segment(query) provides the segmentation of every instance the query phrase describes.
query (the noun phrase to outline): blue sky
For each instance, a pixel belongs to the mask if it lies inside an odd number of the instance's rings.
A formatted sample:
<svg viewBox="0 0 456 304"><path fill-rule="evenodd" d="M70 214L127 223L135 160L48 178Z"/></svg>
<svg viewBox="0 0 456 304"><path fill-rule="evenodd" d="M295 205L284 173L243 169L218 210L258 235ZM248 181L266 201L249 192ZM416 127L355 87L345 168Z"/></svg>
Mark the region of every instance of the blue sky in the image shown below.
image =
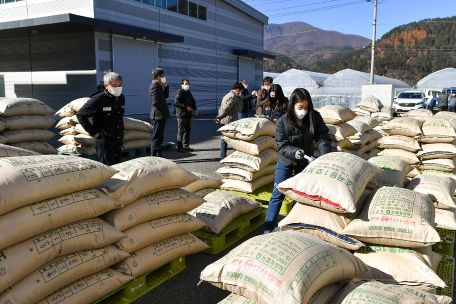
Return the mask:
<svg viewBox="0 0 456 304"><path fill-rule="evenodd" d="M245 0L243 1L269 17L269 23L284 23L289 22L302 21L319 28L326 30L333 30L348 34L354 34L363 36L372 39L372 26L374 7L373 3L361 0ZM393 28L400 25L428 18L447 17L456 15L455 6L455 0L438 0L434 1L426 0L379 0L377 20L377 39Z"/></svg>

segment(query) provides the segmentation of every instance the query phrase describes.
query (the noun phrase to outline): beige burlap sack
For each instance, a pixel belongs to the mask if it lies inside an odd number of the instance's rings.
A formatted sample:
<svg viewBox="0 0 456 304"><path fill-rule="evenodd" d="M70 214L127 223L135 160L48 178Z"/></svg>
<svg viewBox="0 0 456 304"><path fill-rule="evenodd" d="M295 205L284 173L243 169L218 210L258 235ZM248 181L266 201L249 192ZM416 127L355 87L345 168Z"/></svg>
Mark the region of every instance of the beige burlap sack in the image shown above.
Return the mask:
<svg viewBox="0 0 456 304"><path fill-rule="evenodd" d="M36 303L51 293L76 280L100 271L112 265L121 261L130 255L126 252L122 251L111 245L105 247L73 253L60 258L32 272L16 283L3 293L0 294L0 302L5 303L32 303Z"/></svg>
<svg viewBox="0 0 456 304"><path fill-rule="evenodd" d="M381 134L376 130L373 129L368 132L367 133L371 136L371 140L377 140L383 138L382 134Z"/></svg>
<svg viewBox="0 0 456 304"><path fill-rule="evenodd" d="M422 135L421 129L421 125L419 121L413 118L409 117L399 117L401 118L396 118L390 121L383 127L383 131L391 135L401 135L408 136L412 137Z"/></svg>
<svg viewBox="0 0 456 304"><path fill-rule="evenodd" d="M54 110L44 103L38 100L31 98L0 98L0 112L2 116L6 117L22 115L44 115L53 114Z"/></svg>
<svg viewBox="0 0 456 304"><path fill-rule="evenodd" d="M37 156L5 157L0 159L0 187L1 191L0 202L0 215L8 212L14 209L39 201L93 187L105 181L115 174L117 170L92 160L75 157L56 155L43 156L39 155Z"/></svg>
<svg viewBox="0 0 456 304"><path fill-rule="evenodd" d="M148 132L152 130L153 128L153 126L149 123L145 121L128 117L124 117L123 119L124 123L124 129L127 130L135 130L144 132Z"/></svg>
<svg viewBox="0 0 456 304"><path fill-rule="evenodd" d="M243 181L235 179L225 179L222 181L223 183L220 187L221 189L228 190L238 191L246 193L252 193L258 189L274 182L275 174L266 175L262 176L250 182L248 181Z"/></svg>
<svg viewBox="0 0 456 304"><path fill-rule="evenodd" d="M404 186L403 183L406 174L412 170L412 167L406 162L400 158L391 156L378 156L370 159L369 162L373 164L379 168L384 171L377 177L370 182L382 186L393 186L401 188Z"/></svg>
<svg viewBox="0 0 456 304"><path fill-rule="evenodd" d="M355 150L359 149L362 146L368 144L371 140L372 138L370 134L369 133L365 133L360 136L352 136L348 138L351 142L354 145L350 147L350 149Z"/></svg>
<svg viewBox="0 0 456 304"><path fill-rule="evenodd" d="M359 107L355 107L357 108L351 109L353 113L354 112L356 115L365 116L370 116L371 114L371 112L369 111L367 111Z"/></svg>
<svg viewBox="0 0 456 304"><path fill-rule="evenodd" d="M382 121L377 118L368 116L358 116L354 118L354 120L358 120L363 122L367 124L370 128L371 129L372 129L382 124Z"/></svg>
<svg viewBox="0 0 456 304"><path fill-rule="evenodd" d="M416 109L402 114L403 117L411 117L416 119L420 121L421 122L425 122L429 119L433 117L434 115L432 112L432 111L425 109Z"/></svg>
<svg viewBox="0 0 456 304"><path fill-rule="evenodd" d="M27 141L47 141L53 138L56 134L48 130L36 129L27 129L23 130L6 130L0 133L0 134L8 139L9 144Z"/></svg>
<svg viewBox="0 0 456 304"><path fill-rule="evenodd" d="M123 274L111 268L107 268L99 272L95 273L74 281L50 294L35 304L70 304L93 303L115 291L134 279L132 277Z"/></svg>
<svg viewBox="0 0 456 304"><path fill-rule="evenodd" d="M220 180L204 174L193 172L191 172L199 178L198 180L182 188L183 189L192 193L194 193L200 190L208 188L218 188L223 184Z"/></svg>
<svg viewBox="0 0 456 304"><path fill-rule="evenodd" d="M61 137L58 141L64 144L65 145L71 145L78 146L76 145L90 146L94 146L95 144L95 138L88 136L84 134L79 134L77 135L68 135Z"/></svg>
<svg viewBox="0 0 456 304"><path fill-rule="evenodd" d="M435 272L421 254L414 250L405 248L376 245L372 245L358 250L355 255L371 268L371 270L356 278L362 280L376 280L384 283L405 285L412 286L420 285L424 288L446 287L444 282Z"/></svg>
<svg viewBox="0 0 456 304"><path fill-rule="evenodd" d="M383 132L383 128L382 130L383 126L381 127L379 126L376 127L371 130L374 130L378 132L382 137L390 136L389 134L384 131Z"/></svg>
<svg viewBox="0 0 456 304"><path fill-rule="evenodd" d="M445 229L450 230L456 230L456 208L452 208L447 210L440 209L436 209L435 212L435 223L437 228Z"/></svg>
<svg viewBox="0 0 456 304"><path fill-rule="evenodd" d="M378 142L381 148L386 149L400 149L415 153L421 149L420 145L418 141L412 138L406 136L400 135L391 135L393 136L389 136L381 138Z"/></svg>
<svg viewBox="0 0 456 304"><path fill-rule="evenodd" d="M366 160L368 160L374 157L378 156L378 155L381 151L378 149L374 149L370 151L366 154L368 154L368 159Z"/></svg>
<svg viewBox="0 0 456 304"><path fill-rule="evenodd" d="M369 269L366 265L349 252L306 233L291 231L286 231L257 236L248 240L217 261L207 266L201 274L201 279L210 283L220 288L234 292L260 304L273 303L309 303L309 299L320 289L328 285L344 281L362 274Z"/></svg>
<svg viewBox="0 0 456 304"><path fill-rule="evenodd" d="M153 135L151 133L142 131L134 130L125 130L124 133L124 141L141 140L151 140L153 139Z"/></svg>
<svg viewBox="0 0 456 304"><path fill-rule="evenodd" d="M117 210L113 210L99 217L101 218L121 231L123 231L132 227L151 220L175 214L185 213L196 208L205 202L203 199L196 195L187 191L180 189L172 190L160 192L144 196L136 201L123 208Z"/></svg>
<svg viewBox="0 0 456 304"><path fill-rule="evenodd" d="M152 140L151 139L149 140L139 140L125 141L122 146L122 150L133 150L138 149L151 147Z"/></svg>
<svg viewBox="0 0 456 304"><path fill-rule="evenodd" d="M428 196L406 189L387 187L382 187L374 193L370 197L358 219L352 220L344 230L343 234L353 237L361 241L377 244L416 248L432 245L440 241L440 237L434 228L435 214L435 209L431 200Z"/></svg>
<svg viewBox="0 0 456 304"><path fill-rule="evenodd" d="M90 156L98 155L95 147L93 146L83 146L67 145L63 145L57 149L57 151L67 153L72 153Z"/></svg>
<svg viewBox="0 0 456 304"><path fill-rule="evenodd" d="M232 122L218 129L217 131L222 133L226 137L248 141L251 141L256 138L260 136L267 136L274 137L276 128L275 123L265 118L253 118L246 118Z"/></svg>
<svg viewBox="0 0 456 304"><path fill-rule="evenodd" d="M439 117L444 116L448 116L456 118L456 113L448 111L441 111L437 112L434 116L438 116Z"/></svg>
<svg viewBox="0 0 456 304"><path fill-rule="evenodd" d="M276 165L272 164L267 166L259 171L253 172L248 171L244 169L230 167L228 166L222 167L215 172L225 179L232 179L244 181L252 181L262 176L273 174L275 173Z"/></svg>
<svg viewBox="0 0 456 304"><path fill-rule="evenodd" d="M45 232L76 221L84 220L98 216L114 209L123 207L118 202L94 189L84 190L49 199L16 209L6 214L0 215L0 250Z"/></svg>
<svg viewBox="0 0 456 304"><path fill-rule="evenodd" d="M352 121L348 121L347 124L353 127L353 128L358 132L354 134L358 136L358 137L371 130L372 128L366 122L359 120L350 120Z"/></svg>
<svg viewBox="0 0 456 304"><path fill-rule="evenodd" d="M7 137L0 135L0 144L5 144L9 142L9 139Z"/></svg>
<svg viewBox="0 0 456 304"><path fill-rule="evenodd" d="M57 150L52 146L46 142L44 141L23 141L25 142L10 143L8 144L14 147L15 147L28 150L42 154L57 154Z"/></svg>
<svg viewBox="0 0 456 304"><path fill-rule="evenodd" d="M424 160L429 159L433 159L452 158L456 157L456 146L452 143L436 143L432 144L423 144L422 147L422 151L418 152L417 155L420 159Z"/></svg>
<svg viewBox="0 0 456 304"><path fill-rule="evenodd" d="M130 257L113 266L113 268L120 272L131 276L137 278L146 273L153 271L170 262L178 258L206 250L209 246L193 235L189 233L187 233L167 239L155 244L146 247L132 253Z"/></svg>
<svg viewBox="0 0 456 304"><path fill-rule="evenodd" d="M6 145L2 144L0 144L0 158L7 157L26 156L36 155L40 155L41 154L28 150L19 148Z"/></svg>
<svg viewBox="0 0 456 304"><path fill-rule="evenodd" d="M380 112L380 110L383 106L383 105L379 99L372 96L370 97L366 97L356 106L367 111L375 113L376 112Z"/></svg>
<svg viewBox="0 0 456 304"><path fill-rule="evenodd" d="M160 191L171 190L186 186L199 179L198 177L169 160L158 157L142 157L118 164L110 167L119 172L110 179L99 186L107 194L119 202L125 205L137 200L141 197Z"/></svg>
<svg viewBox="0 0 456 304"><path fill-rule="evenodd" d="M399 149L385 149L379 153L379 156L390 156L400 158L405 161L411 165L418 165L420 162L419 158L413 153L405 150Z"/></svg>
<svg viewBox="0 0 456 304"><path fill-rule="evenodd" d="M411 178L412 178L420 174L420 171L414 166L412 166L412 170L406 174L406 177Z"/></svg>
<svg viewBox="0 0 456 304"><path fill-rule="evenodd" d="M82 97L84 98L79 98L72 101L67 105L71 108L71 109L77 113L80 109L85 103L90 100L90 97Z"/></svg>
<svg viewBox="0 0 456 304"><path fill-rule="evenodd" d="M263 151L257 156L254 156L240 151L236 151L225 158L219 163L221 163L228 166L247 170L251 172L259 171L267 166L276 162L277 158L277 151L273 149L267 149Z"/></svg>
<svg viewBox="0 0 456 304"><path fill-rule="evenodd" d="M94 218L78 222L63 226L9 247L0 252L0 269L2 269L2 280L0 280L0 290L5 290L32 272L59 257L84 250L89 250L103 247L118 241L126 236L115 228L98 218Z"/></svg>
<svg viewBox="0 0 456 304"><path fill-rule="evenodd" d="M0 132L6 129L7 128L6 124L2 121L0 119Z"/></svg>
<svg viewBox="0 0 456 304"><path fill-rule="evenodd" d="M181 214L172 215L152 220L135 226L122 232L127 235L127 238L121 240L115 244L118 248L130 253L135 252L143 248L162 241L169 238L199 230L205 226L203 222L191 215L186 213Z"/></svg>
<svg viewBox="0 0 456 304"><path fill-rule="evenodd" d="M376 141L371 141L368 145L369 149L371 150L375 149L379 146L378 141L374 140Z"/></svg>
<svg viewBox="0 0 456 304"><path fill-rule="evenodd" d="M443 258L443 256L439 254L432 251L432 246L426 246L428 247L415 248L414 251L415 251L421 254L421 255L434 272L436 272L438 266L440 262Z"/></svg>
<svg viewBox="0 0 456 304"><path fill-rule="evenodd" d="M232 293L230 295L221 301L216 304L257 304L257 302L255 302L242 296Z"/></svg>
<svg viewBox="0 0 456 304"><path fill-rule="evenodd" d="M364 145L364 146L359 147L358 150L348 150L349 153L359 157L361 157L366 153L369 151L369 146Z"/></svg>
<svg viewBox="0 0 456 304"><path fill-rule="evenodd" d="M205 223L205 230L214 233L218 233L224 229L229 223L239 216L250 212L260 206L261 204L241 195L232 192L224 191L217 191L207 195L204 199L206 202L200 206L188 212L190 214L201 220L201 221Z"/></svg>
<svg viewBox="0 0 456 304"><path fill-rule="evenodd" d="M46 116L34 115L18 115L20 116L4 117L3 120L9 130L33 129L45 129L49 128L54 125L55 121L54 119Z"/></svg>
<svg viewBox="0 0 456 304"><path fill-rule="evenodd" d="M420 142L431 143L447 142L449 143L453 142L456 138L456 118L448 116L437 115L429 119L422 125L423 135L419 137Z"/></svg>
<svg viewBox="0 0 456 304"><path fill-rule="evenodd" d="M371 114L372 117L376 117L383 121L388 121L393 119L393 116L395 112L395 109L391 107L387 106L385 106L381 108L380 112L374 113Z"/></svg>
<svg viewBox="0 0 456 304"><path fill-rule="evenodd" d="M65 130L63 129L67 129L73 127L77 125L77 122L75 122L70 118L72 117L65 117L58 121L55 127L55 128Z"/></svg>
<svg viewBox="0 0 456 304"><path fill-rule="evenodd" d="M78 124L74 126L74 131L75 131L79 134L84 134L90 136L90 134L86 131L85 130L82 126L83 125Z"/></svg>
<svg viewBox="0 0 456 304"><path fill-rule="evenodd" d="M351 124L345 123L341 123L337 125L327 124L329 131L328 133L333 141L340 141L350 136L354 135L359 131L350 125Z"/></svg>
<svg viewBox="0 0 456 304"><path fill-rule="evenodd" d="M310 163L301 173L279 184L278 187L282 193L299 202L340 213L351 213L355 212L355 204L361 196L367 184L382 172L374 165L354 155L341 152L336 152L327 154Z"/></svg>
<svg viewBox="0 0 456 304"><path fill-rule="evenodd" d="M66 129L59 132L59 134L63 136L70 135L76 135L80 134L75 130L75 127L71 127L71 128Z"/></svg>
<svg viewBox="0 0 456 304"><path fill-rule="evenodd" d="M209 188L207 189L200 190L196 192L195 191L195 195L199 196L199 197L203 198L207 195L216 191L217 191L217 189Z"/></svg>
<svg viewBox="0 0 456 304"><path fill-rule="evenodd" d="M452 159L431 159L429 160L424 160L421 162L423 163L416 166L418 170L435 170L449 172L453 172L456 168L454 164L454 160Z"/></svg>
<svg viewBox="0 0 456 304"><path fill-rule="evenodd" d="M440 176L448 177L451 178L456 184L456 170L452 171L453 172L448 172L437 170L425 170L421 173L424 175L428 174ZM415 169L418 174L416 174L412 177L414 177L420 174L418 170L416 169ZM455 193L456 195L456 190Z"/></svg>
<svg viewBox="0 0 456 304"><path fill-rule="evenodd" d="M331 304L350 304L354 303L361 304L381 303L396 304L409 304L448 304L452 303L452 299L445 296L434 295L424 291L420 291L406 286L390 284L386 284L376 281L365 281L351 280L343 290L337 295Z"/></svg>
<svg viewBox="0 0 456 304"><path fill-rule="evenodd" d="M372 189L366 188L363 192L359 200L356 202L355 207L356 211L353 213L347 213L341 214L345 217L350 221L351 221L357 218L362 211L369 198L373 191L373 190L374 189L378 188L374 186Z"/></svg>
<svg viewBox="0 0 456 304"><path fill-rule="evenodd" d="M283 220L279 222L278 226L287 229L307 233L315 236L323 240L348 250L356 250L365 245L355 239L341 235L343 230L350 221L350 220L342 215L314 207L301 204L296 204L291 211Z"/></svg>
<svg viewBox="0 0 456 304"><path fill-rule="evenodd" d="M454 180L448 177L441 176L435 175L428 174L424 175L419 175L413 178L411 182L410 182L406 188L420 193L429 195L431 199L436 203L436 207L444 209L456 208L456 205L453 198L455 191L456 184Z"/></svg>
<svg viewBox="0 0 456 304"><path fill-rule="evenodd" d="M340 151L344 149L351 148L353 147L353 143L348 139L344 139L340 141L333 141L332 140L331 145L336 151Z"/></svg>
<svg viewBox="0 0 456 304"><path fill-rule="evenodd" d="M69 118L70 122L73 122L75 124L80 124L79 119L78 121L77 115L74 115ZM88 118L89 123L93 125L93 120L92 118Z"/></svg>
<svg viewBox="0 0 456 304"><path fill-rule="evenodd" d="M277 145L275 142L274 137L268 136L260 136L251 141L245 141L231 138L226 136L222 136L222 139L225 140L228 145L237 151L240 151L252 155L257 156L263 151L269 148L277 150Z"/></svg>
<svg viewBox="0 0 456 304"><path fill-rule="evenodd" d="M77 112L72 109L69 105L70 104L67 104L56 112L55 115L56 116L64 118L65 117L70 117L76 115Z"/></svg>
<svg viewBox="0 0 456 304"><path fill-rule="evenodd" d="M329 105L322 107L319 111L319 112L323 119L325 123L334 124L338 124L342 122L346 122L351 120L355 118L356 114L349 109L342 106L336 105Z"/></svg>

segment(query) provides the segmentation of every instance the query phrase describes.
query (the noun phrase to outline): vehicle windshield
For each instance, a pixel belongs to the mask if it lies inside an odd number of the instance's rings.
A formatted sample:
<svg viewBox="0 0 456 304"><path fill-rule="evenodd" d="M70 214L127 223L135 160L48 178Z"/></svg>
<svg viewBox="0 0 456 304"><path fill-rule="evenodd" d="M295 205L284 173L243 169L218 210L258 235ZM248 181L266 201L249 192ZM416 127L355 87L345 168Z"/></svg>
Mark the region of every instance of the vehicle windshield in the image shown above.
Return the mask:
<svg viewBox="0 0 456 304"><path fill-rule="evenodd" d="M422 98L422 94L419 92L413 93L415 92L402 92L398 97L398 98L409 99L420 99Z"/></svg>

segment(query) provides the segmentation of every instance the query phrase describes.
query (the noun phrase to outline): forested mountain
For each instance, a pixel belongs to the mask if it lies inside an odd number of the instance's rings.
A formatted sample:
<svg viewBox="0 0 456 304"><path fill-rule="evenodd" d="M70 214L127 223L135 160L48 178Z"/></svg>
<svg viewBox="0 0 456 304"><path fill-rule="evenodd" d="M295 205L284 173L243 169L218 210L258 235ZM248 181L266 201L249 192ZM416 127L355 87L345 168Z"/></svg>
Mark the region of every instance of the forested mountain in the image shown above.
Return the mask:
<svg viewBox="0 0 456 304"><path fill-rule="evenodd" d="M265 51L265 53L275 55L277 59L271 60L265 60L264 63L264 72L282 73L290 69L295 69L304 70L304 67L298 64L293 60L287 56L277 53L276 53Z"/></svg>
<svg viewBox="0 0 456 304"><path fill-rule="evenodd" d="M399 79L413 86L421 79L429 74L444 68L452 67L456 67L456 16L445 18L428 19L403 25L395 28L384 35L376 42L375 63L375 74L389 77ZM347 68L365 72L370 72L371 59L371 47L370 45L361 50L354 51L335 59L331 60L313 70L326 73L331 74Z"/></svg>

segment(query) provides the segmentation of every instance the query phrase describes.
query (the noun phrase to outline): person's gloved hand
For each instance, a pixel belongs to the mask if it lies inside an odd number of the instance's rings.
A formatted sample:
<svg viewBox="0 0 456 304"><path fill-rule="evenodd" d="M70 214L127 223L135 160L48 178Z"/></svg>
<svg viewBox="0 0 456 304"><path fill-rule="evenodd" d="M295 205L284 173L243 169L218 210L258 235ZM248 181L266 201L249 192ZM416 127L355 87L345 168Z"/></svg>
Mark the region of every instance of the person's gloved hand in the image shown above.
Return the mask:
<svg viewBox="0 0 456 304"><path fill-rule="evenodd" d="M305 154L303 150L299 150L295 152L295 157L297 160L302 159L303 159Z"/></svg>

